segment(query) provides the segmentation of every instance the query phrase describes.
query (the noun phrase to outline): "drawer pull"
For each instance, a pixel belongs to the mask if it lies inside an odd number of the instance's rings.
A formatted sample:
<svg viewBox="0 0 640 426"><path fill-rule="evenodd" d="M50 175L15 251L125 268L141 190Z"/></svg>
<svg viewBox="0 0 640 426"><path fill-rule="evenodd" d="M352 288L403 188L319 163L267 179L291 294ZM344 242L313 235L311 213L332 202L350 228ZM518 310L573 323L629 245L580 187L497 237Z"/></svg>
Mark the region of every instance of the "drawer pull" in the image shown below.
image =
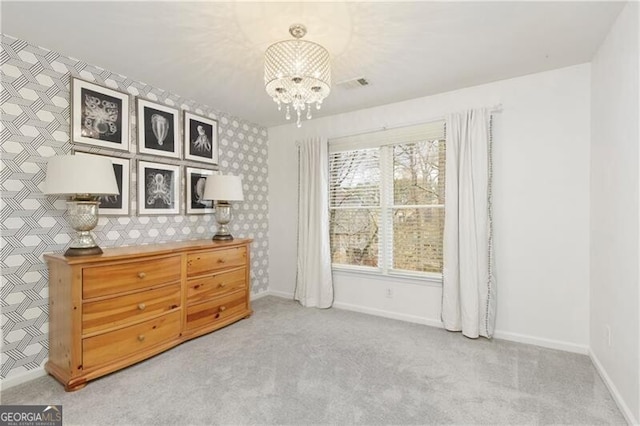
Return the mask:
<svg viewBox="0 0 640 426"><path fill-rule="evenodd" d="M141 334L142 335L138 335L138 338L137 336L138 341L143 342L145 340L145 336Z"/></svg>
<svg viewBox="0 0 640 426"><path fill-rule="evenodd" d="M147 307L146 306L144 303L139 303L138 305L138 309L142 311L143 310Z"/></svg>
<svg viewBox="0 0 640 426"><path fill-rule="evenodd" d="M223 258L218 258L217 263L222 264L226 262L227 261Z"/></svg>
<svg viewBox="0 0 640 426"><path fill-rule="evenodd" d="M146 277L146 273L142 272L140 272L137 274L138 278L143 279Z"/></svg>
<svg viewBox="0 0 640 426"><path fill-rule="evenodd" d="M226 307L224 306L220 306L219 311L222 312L226 310Z"/></svg>
<svg viewBox="0 0 640 426"><path fill-rule="evenodd" d="M220 283L219 286L219 288L223 288L226 287L226 283Z"/></svg>

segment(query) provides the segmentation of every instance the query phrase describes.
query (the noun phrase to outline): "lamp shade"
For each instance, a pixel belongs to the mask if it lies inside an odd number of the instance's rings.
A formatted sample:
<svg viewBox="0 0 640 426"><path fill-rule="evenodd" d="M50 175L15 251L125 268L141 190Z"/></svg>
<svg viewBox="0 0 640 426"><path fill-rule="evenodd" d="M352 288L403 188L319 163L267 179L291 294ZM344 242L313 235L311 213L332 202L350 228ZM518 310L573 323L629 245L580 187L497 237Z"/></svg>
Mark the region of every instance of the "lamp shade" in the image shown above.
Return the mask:
<svg viewBox="0 0 640 426"><path fill-rule="evenodd" d="M119 193L113 166L111 160L105 157L95 156L85 156L66 155L50 157L48 161L44 192L46 194L72 195L77 194L104 195L114 195Z"/></svg>
<svg viewBox="0 0 640 426"><path fill-rule="evenodd" d="M244 199L242 187L242 182L240 176L226 175L212 175L207 177L204 192L203 199L207 200L228 201L243 201Z"/></svg>

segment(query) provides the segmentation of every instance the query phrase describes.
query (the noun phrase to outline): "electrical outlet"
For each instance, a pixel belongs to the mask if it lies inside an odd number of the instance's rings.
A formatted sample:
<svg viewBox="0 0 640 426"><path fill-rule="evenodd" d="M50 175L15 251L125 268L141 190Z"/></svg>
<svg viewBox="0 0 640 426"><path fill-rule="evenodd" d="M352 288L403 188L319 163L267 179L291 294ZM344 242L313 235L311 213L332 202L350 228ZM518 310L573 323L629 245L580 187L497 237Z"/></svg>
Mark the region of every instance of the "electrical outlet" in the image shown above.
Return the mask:
<svg viewBox="0 0 640 426"><path fill-rule="evenodd" d="M386 289L385 293L387 298L393 298L393 290L390 288L386 288Z"/></svg>
<svg viewBox="0 0 640 426"><path fill-rule="evenodd" d="M611 329L609 325L606 325L605 328L605 336L608 347L611 347L612 344Z"/></svg>

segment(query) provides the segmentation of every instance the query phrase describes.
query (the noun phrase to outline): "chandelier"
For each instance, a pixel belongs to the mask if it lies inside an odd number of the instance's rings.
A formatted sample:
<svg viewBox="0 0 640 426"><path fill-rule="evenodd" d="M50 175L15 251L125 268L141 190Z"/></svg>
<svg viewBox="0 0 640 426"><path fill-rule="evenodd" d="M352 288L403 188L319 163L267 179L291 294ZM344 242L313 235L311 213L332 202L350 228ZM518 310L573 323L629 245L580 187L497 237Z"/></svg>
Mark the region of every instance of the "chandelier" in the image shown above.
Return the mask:
<svg viewBox="0 0 640 426"><path fill-rule="evenodd" d="M301 128L301 117L305 110L307 119L311 118L312 103L319 111L323 100L330 92L331 71L328 51L320 45L312 42L300 40L308 32L303 24L292 24L288 30L294 39L275 43L268 47L265 53L265 68L264 73L265 87L267 92L278 106L278 110L282 110L283 103L286 108L285 118L291 120L292 108L297 117L297 126Z"/></svg>

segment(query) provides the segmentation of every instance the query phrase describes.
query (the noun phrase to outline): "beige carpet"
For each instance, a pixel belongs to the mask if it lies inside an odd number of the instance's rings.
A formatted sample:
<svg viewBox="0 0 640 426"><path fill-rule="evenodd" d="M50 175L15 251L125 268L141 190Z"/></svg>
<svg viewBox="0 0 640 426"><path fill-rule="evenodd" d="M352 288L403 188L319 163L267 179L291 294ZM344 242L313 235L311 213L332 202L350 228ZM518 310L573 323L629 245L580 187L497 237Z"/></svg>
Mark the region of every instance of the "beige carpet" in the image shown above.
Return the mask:
<svg viewBox="0 0 640 426"><path fill-rule="evenodd" d="M323 310L303 308L294 302L267 296L254 303L255 314L249 319L184 344L144 362L92 382L79 392L67 393L52 377L44 377L2 392L2 404L62 404L65 424L137 425L242 424L529 424L624 424L624 420L588 357L569 353L502 341L473 340L439 329L335 309Z"/></svg>

